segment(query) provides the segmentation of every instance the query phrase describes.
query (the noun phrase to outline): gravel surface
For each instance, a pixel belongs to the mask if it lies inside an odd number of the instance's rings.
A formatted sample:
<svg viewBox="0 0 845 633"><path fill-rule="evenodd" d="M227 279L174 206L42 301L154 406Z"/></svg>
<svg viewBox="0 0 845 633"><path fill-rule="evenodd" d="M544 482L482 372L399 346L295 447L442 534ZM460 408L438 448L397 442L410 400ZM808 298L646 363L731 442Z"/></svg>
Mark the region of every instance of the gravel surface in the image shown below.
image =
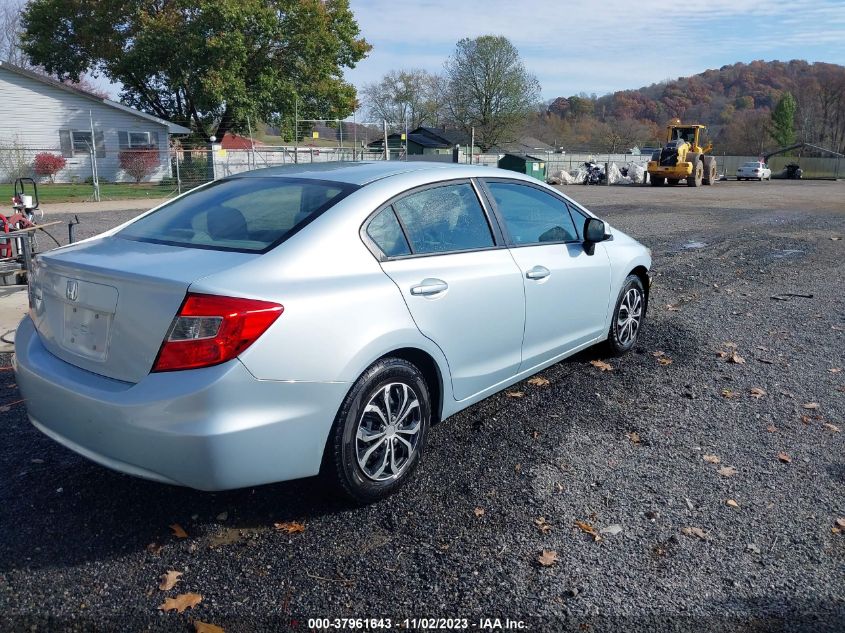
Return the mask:
<svg viewBox="0 0 845 633"><path fill-rule="evenodd" d="M614 360L593 349L543 371L550 385L518 384L522 399L498 394L432 429L426 455L414 481L396 497L363 509L343 505L312 480L213 494L150 483L104 470L45 438L27 423L6 355L0 397L4 436L0 459L0 631L192 631L192 619L218 624L232 632L308 630L308 618L390 618L395 629L405 618L464 617L476 631L487 617L524 621L525 630L548 631L845 631L845 533L832 530L845 512L843 444L845 420L845 240L845 224L845 183L723 183L711 188L570 187L563 190L653 249L655 273L648 324L634 353ZM131 217L131 213L86 214L79 234L87 236ZM165 598L188 592L202 594L202 603L180 615L158 611ZM182 572L181 582L169 592L158 589L159 576L169 570ZM275 522L304 521L304 532L288 534L273 528ZM537 561L544 549L556 551L557 561L547 568ZM178 522L188 538L174 538L168 526ZM575 523L606 532L594 538ZM613 370L601 371L592 360L608 361ZM551 526L545 534L535 523L541 516ZM735 352L744 363L729 362Z"/></svg>

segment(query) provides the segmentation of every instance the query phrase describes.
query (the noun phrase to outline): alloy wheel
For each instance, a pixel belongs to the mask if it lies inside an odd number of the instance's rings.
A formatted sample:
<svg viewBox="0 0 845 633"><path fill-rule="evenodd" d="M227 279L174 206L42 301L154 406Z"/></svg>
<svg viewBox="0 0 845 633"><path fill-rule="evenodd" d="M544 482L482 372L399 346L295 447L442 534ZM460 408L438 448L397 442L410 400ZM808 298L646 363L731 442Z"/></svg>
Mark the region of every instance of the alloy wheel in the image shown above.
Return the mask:
<svg viewBox="0 0 845 633"><path fill-rule="evenodd" d="M638 332L642 315L643 300L643 296L641 292L638 288L630 288L625 294L617 312L616 327L616 333L620 344L627 347L635 340Z"/></svg>
<svg viewBox="0 0 845 633"><path fill-rule="evenodd" d="M420 402L415 390L405 383L394 382L381 387L373 394L359 419L355 435L357 463L364 475L375 481L384 481L398 478L411 462L418 446L419 434L422 424Z"/></svg>

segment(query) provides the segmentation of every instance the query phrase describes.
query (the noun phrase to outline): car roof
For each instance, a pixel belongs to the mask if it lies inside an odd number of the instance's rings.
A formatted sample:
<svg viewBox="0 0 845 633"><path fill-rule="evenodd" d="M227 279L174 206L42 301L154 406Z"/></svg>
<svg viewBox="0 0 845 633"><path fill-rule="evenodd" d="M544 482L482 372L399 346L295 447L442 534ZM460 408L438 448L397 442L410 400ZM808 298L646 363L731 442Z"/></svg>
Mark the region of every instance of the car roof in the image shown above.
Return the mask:
<svg viewBox="0 0 845 633"><path fill-rule="evenodd" d="M490 173L490 168L463 164L421 161L400 161L344 161L277 166L253 170L231 176L231 178L264 177L287 177L333 181L359 185L364 185L391 176L413 172L432 172L442 176L447 171L464 171L468 169L477 169L481 172Z"/></svg>

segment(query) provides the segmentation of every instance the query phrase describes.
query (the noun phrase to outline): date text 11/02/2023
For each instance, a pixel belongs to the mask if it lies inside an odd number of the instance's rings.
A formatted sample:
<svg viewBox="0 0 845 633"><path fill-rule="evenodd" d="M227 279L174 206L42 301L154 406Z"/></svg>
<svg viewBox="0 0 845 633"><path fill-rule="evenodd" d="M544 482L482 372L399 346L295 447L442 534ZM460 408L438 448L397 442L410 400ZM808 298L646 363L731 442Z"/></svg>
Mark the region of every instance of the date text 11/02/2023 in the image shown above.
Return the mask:
<svg viewBox="0 0 845 633"><path fill-rule="evenodd" d="M508 630L526 630L526 625L525 621L506 618L480 618L473 620L466 618L424 618L404 618L400 619L382 618L308 618L307 623L308 630L315 631L328 630L390 630L394 629L413 630L478 630L485 631Z"/></svg>

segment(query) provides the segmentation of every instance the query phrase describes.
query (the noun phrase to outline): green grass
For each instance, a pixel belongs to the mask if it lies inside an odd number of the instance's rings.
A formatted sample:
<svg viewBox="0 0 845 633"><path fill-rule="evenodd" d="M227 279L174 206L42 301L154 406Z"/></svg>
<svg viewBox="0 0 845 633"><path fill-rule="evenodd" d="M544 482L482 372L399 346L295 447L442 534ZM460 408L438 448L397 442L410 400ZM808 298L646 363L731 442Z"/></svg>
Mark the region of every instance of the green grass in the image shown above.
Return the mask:
<svg viewBox="0 0 845 633"><path fill-rule="evenodd" d="M175 188L172 184L164 185L149 183L132 184L128 183L105 183L100 185L101 200L112 200L167 197L173 193ZM93 200L93 186L85 183L77 184L52 184L47 183L37 185L40 203L80 202ZM13 184L0 184L0 198L3 208L0 208L0 213L4 212L3 207L10 211L11 198L13 194Z"/></svg>

